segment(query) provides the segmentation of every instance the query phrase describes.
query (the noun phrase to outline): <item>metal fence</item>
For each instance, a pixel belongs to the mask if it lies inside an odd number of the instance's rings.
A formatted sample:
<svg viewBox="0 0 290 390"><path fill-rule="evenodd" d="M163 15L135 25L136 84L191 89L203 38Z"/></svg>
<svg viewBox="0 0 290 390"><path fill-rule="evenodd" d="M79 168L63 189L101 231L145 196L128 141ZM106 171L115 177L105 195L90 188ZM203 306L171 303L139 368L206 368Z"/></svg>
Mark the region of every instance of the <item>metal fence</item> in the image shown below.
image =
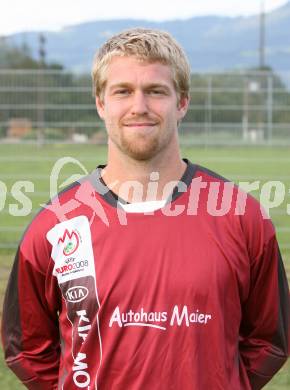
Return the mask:
<svg viewBox="0 0 290 390"><path fill-rule="evenodd" d="M279 74L271 72L242 72L236 72L205 74L192 74L191 101L189 111L180 128L181 142L187 144L258 144L281 145L290 144L290 71ZM87 74L74 74L66 71L46 70L2 70L0 72L0 141L5 142L29 141L46 142L97 142L101 143L105 141L105 131L103 123L98 117L92 95L91 77Z"/></svg>

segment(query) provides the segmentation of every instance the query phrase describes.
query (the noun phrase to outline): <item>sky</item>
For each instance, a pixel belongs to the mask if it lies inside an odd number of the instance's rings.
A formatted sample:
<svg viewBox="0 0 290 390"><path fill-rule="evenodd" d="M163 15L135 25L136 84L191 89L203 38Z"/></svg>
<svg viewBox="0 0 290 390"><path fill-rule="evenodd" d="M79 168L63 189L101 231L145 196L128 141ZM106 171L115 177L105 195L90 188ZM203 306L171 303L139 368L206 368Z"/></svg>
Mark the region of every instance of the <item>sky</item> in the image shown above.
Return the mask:
<svg viewBox="0 0 290 390"><path fill-rule="evenodd" d="M16 32L33 31L58 31L64 27L89 21L113 19L127 18L142 19L160 21L176 19L186 19L194 16L209 15L236 16L247 16L259 13L263 2L266 12L285 4L288 0L204 0L200 1L192 0L100 0L10 0L3 1L0 10L0 35L8 35Z"/></svg>

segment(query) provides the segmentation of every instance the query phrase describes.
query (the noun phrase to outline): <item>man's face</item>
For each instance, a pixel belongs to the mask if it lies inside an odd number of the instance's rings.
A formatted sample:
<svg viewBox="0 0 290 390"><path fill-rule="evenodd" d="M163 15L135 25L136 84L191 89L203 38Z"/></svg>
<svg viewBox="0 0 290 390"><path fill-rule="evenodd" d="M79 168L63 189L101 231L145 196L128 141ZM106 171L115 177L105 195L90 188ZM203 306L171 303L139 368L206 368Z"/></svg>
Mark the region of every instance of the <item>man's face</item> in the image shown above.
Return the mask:
<svg viewBox="0 0 290 390"><path fill-rule="evenodd" d="M188 98L178 99L173 83L172 72L169 66L157 62L153 63L142 62L134 57L114 57L107 68L106 79L107 80L102 100L97 97L96 102L99 115L105 122L109 138L109 146L116 147L118 151L136 160L149 160L165 149L172 142L177 142L177 123L185 116L188 106Z"/></svg>

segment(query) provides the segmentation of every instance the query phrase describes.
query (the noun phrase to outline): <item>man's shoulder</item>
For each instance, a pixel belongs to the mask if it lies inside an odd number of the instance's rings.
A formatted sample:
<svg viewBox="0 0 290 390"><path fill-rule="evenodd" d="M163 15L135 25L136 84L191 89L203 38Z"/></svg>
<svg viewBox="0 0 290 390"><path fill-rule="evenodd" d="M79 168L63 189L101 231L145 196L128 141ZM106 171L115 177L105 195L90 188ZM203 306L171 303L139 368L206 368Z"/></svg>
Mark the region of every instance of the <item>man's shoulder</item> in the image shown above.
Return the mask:
<svg viewBox="0 0 290 390"><path fill-rule="evenodd" d="M206 167L196 164L195 165L195 175L196 177L201 176L205 179L204 180L211 182L216 182L214 181L221 182L231 182L231 180L210 169Z"/></svg>
<svg viewBox="0 0 290 390"><path fill-rule="evenodd" d="M262 246L275 236L275 229L270 217L261 203L251 194L244 189L240 187L240 183L236 183L207 168L197 165L193 179L193 193L196 193L199 198L199 204L202 210L201 214L204 219L211 221L215 220L215 225L222 229L226 226L229 232L233 235L239 231L240 240L243 235L248 243L248 248L256 248L259 242ZM194 180L196 180L196 185L194 185ZM199 189L196 192L195 188Z"/></svg>
<svg viewBox="0 0 290 390"><path fill-rule="evenodd" d="M240 184L244 183L237 183L230 179L225 177L214 171L203 166L195 164L195 173L192 179L192 186L195 182L201 189L199 194L207 204L207 205L220 210L220 215L222 215L222 207L228 212L224 215L231 214L245 219L270 220L270 218L265 211L258 199L251 194Z"/></svg>
<svg viewBox="0 0 290 390"><path fill-rule="evenodd" d="M234 196L238 193L242 196L243 195L247 197L254 207L260 207L259 201L248 192L240 186L241 183L237 183L231 179L223 176L216 172L203 166L195 164L195 174L192 180L197 179L207 184L206 188L213 191L217 189L219 192L219 196L224 194L225 189L232 189Z"/></svg>
<svg viewBox="0 0 290 390"><path fill-rule="evenodd" d="M89 181L87 176L81 180L73 182L55 195L46 203L42 205L25 230L20 241L20 246L29 245L38 246L43 244L46 240L46 233L50 230L57 224L76 216L82 215L83 211L81 204L77 199L77 193L82 185L86 185Z"/></svg>

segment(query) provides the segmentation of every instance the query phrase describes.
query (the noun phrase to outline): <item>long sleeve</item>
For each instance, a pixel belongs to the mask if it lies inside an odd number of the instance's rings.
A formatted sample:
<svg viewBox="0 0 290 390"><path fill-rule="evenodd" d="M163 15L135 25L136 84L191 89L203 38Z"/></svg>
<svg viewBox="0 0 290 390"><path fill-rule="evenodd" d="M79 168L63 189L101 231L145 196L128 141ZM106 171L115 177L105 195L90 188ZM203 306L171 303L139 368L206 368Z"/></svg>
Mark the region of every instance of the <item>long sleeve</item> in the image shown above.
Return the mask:
<svg viewBox="0 0 290 390"><path fill-rule="evenodd" d="M276 239L274 233L272 237L263 244L261 254L253 262L251 269L251 285L249 295L247 300L243 305L243 320L241 326L240 354L246 368L249 380L253 390L261 389L274 375L287 360L288 352L289 322L289 292L287 280L282 260Z"/></svg>
<svg viewBox="0 0 290 390"><path fill-rule="evenodd" d="M45 267L49 267L49 256L43 244L44 238L39 231L35 233L35 229L31 228L25 235L18 249L8 284L4 302L2 325L2 339L6 362L9 367L29 390L47 390L57 389L60 351L60 341L58 326L57 306L53 296L48 293L52 289L51 282L47 277Z"/></svg>

